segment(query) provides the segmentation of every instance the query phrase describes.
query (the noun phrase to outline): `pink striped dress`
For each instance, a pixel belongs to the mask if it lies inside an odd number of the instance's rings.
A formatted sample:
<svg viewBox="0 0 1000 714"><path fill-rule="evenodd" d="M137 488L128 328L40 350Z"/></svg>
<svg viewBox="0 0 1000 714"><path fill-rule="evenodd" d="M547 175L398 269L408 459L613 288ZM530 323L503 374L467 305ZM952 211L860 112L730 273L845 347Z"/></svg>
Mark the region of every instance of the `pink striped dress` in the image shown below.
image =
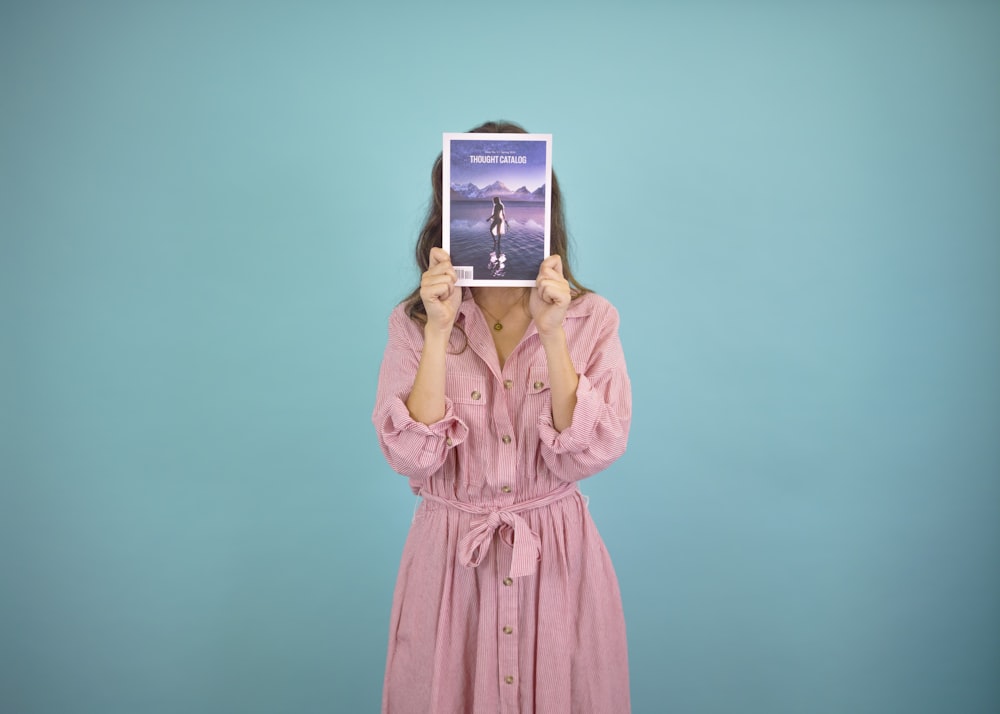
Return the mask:
<svg viewBox="0 0 1000 714"><path fill-rule="evenodd" d="M618 583L609 557L576 483L604 469L624 452L631 416L630 384L617 330L619 317L612 304L596 294L586 294L571 302L564 323L570 354L580 378L571 426L560 433L553 428L545 355L533 323L501 369L489 327L467 288L456 321L468 337L464 351L460 332L454 329L446 367L446 415L430 426L412 420L405 405L421 354L423 331L398 306L390 316L388 342L381 367L373 420L382 450L392 468L409 479L411 489L422 497L404 548L392 607L382 711L389 714L616 714L630 711L626 634Z"/></svg>

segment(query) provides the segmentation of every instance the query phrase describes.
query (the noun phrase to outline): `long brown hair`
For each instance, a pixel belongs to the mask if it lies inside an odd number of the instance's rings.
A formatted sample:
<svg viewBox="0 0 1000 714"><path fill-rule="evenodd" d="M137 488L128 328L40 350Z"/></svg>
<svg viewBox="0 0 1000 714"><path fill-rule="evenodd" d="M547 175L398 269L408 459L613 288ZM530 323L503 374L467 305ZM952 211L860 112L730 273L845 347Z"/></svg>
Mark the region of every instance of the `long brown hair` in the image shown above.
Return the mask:
<svg viewBox="0 0 1000 714"><path fill-rule="evenodd" d="M443 178L442 155L439 153L431 172L432 195L425 222L419 236L415 251L415 258L421 274L429 268L429 255L432 247L442 247L442 212ZM574 298L590 291L577 281L571 270L568 254L568 237L562 199L554 170L551 177L551 216L550 247L551 253L560 255L564 274L572 289ZM517 123L501 120L482 124L470 130L470 133L529 133ZM404 301L408 316L420 324L426 324L426 311L420 297L419 284Z"/></svg>

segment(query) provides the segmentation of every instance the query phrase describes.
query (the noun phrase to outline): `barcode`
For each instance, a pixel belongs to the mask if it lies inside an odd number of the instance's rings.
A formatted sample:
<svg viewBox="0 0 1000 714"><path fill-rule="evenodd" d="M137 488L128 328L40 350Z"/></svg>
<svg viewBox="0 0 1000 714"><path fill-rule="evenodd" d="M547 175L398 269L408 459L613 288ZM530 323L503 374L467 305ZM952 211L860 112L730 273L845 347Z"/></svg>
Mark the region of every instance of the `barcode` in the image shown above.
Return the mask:
<svg viewBox="0 0 1000 714"><path fill-rule="evenodd" d="M458 280L470 280L474 279L474 266L453 266Z"/></svg>

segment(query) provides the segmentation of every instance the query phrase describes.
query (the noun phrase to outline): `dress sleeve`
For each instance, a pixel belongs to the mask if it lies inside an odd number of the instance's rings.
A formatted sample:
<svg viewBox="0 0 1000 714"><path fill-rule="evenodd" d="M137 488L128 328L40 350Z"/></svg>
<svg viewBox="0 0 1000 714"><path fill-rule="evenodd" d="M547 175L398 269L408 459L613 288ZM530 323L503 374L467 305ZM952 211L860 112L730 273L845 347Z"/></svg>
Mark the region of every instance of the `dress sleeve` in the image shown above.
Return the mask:
<svg viewBox="0 0 1000 714"><path fill-rule="evenodd" d="M631 386L618 333L619 317L613 306L607 304L607 312L602 315L594 314L588 320L598 321L597 326L584 329L597 329L597 337L584 373L580 374L576 395L577 399L570 426L561 432L555 430L551 410L545 410L539 418L538 426L541 443L540 453L545 463L556 477L568 481L577 481L595 474L606 468L625 452L631 419Z"/></svg>
<svg viewBox="0 0 1000 714"><path fill-rule="evenodd" d="M419 362L421 347L414 341L420 337L419 330L406 315L402 308L396 308L390 317L388 341L380 368L375 406L372 417L382 451L393 470L412 479L423 480L438 471L446 460L449 450L461 444L468 437L468 429L465 423L455 415L451 400L445 396L446 414L437 422L427 425L412 419L405 402L411 391Z"/></svg>

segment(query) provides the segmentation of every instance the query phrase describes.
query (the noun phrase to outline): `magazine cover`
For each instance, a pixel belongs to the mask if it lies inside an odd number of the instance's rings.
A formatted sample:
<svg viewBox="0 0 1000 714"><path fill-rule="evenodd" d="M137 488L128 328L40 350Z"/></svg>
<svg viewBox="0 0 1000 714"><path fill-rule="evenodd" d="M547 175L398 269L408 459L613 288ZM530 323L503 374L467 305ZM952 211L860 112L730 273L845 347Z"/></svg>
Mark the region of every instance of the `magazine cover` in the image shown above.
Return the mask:
<svg viewBox="0 0 1000 714"><path fill-rule="evenodd" d="M551 134L526 134L444 133L443 138L443 247L450 255L460 286L533 286L541 263L550 251L551 181Z"/></svg>

